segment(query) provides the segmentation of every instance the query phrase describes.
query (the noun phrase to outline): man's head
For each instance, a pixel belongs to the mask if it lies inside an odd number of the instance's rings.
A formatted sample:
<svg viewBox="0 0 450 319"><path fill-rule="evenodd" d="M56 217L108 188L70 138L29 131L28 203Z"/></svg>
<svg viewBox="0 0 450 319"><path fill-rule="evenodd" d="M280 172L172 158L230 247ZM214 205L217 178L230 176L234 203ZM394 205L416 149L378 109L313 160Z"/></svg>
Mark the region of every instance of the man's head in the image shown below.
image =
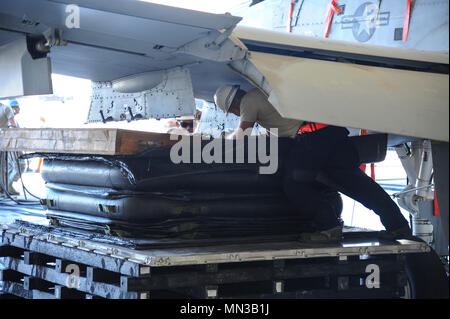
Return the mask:
<svg viewBox="0 0 450 319"><path fill-rule="evenodd" d="M186 129L189 133L193 133L194 125L193 120L181 120L183 121L179 121L179 125L183 128Z"/></svg>
<svg viewBox="0 0 450 319"><path fill-rule="evenodd" d="M13 100L9 102L10 106L14 112L15 115L19 113L20 112L20 108L19 104L17 100Z"/></svg>
<svg viewBox="0 0 450 319"><path fill-rule="evenodd" d="M215 104L223 111L227 114L231 112L232 113L240 117L240 105L242 97L247 93L244 90L240 89L239 85L223 85L217 89L214 98Z"/></svg>

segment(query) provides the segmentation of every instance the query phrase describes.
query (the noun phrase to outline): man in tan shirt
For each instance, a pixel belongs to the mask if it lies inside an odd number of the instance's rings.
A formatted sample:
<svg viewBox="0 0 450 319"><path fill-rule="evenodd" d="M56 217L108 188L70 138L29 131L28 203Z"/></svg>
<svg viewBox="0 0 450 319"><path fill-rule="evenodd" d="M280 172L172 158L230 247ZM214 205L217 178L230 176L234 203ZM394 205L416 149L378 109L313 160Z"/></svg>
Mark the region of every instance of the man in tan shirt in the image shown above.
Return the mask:
<svg viewBox="0 0 450 319"><path fill-rule="evenodd" d="M0 101L0 129L5 129L11 126L12 127L16 127L17 125L14 118L15 114L15 113L11 106L4 104L3 105Z"/></svg>
<svg viewBox="0 0 450 319"><path fill-rule="evenodd" d="M292 138L293 142L284 166L284 191L288 199L301 214L315 221L317 231L307 234L301 234L300 238L304 240L322 241L339 240L342 236L342 223L339 218L342 208L336 199L336 195L340 199L338 191L356 200L379 215L382 222L388 232L386 236L399 237L408 237L411 233L408 223L393 200L379 185L359 169L360 161L358 152L352 140L348 138L349 132L346 128L323 124L283 118L269 102L263 92L256 88L248 92L242 90L236 85L225 85L217 89L214 99L216 104L226 113L230 112L240 117L239 129L233 135L237 137L248 128L252 128L255 122L259 124L268 130L278 128L278 137Z"/></svg>
<svg viewBox="0 0 450 319"><path fill-rule="evenodd" d="M254 126L255 122L268 130L275 128L278 128L278 137L289 137L294 138L303 122L298 120L282 118L281 116L267 99L267 98L262 91L256 88L249 91L248 93L240 89L236 86L226 86L219 88L215 103L226 113L232 113L240 117L239 129L243 131ZM219 101L220 97L219 89L223 89L225 94L228 93L233 96L231 106L226 110L222 107L226 101ZM234 134L239 134L237 130Z"/></svg>
<svg viewBox="0 0 450 319"><path fill-rule="evenodd" d="M267 99L265 95L260 90L255 88L243 96L240 105L240 119L241 123L247 122L249 126L255 122L268 129L273 128L278 128L278 137L289 137L294 138L303 121L283 118Z"/></svg>
<svg viewBox="0 0 450 319"><path fill-rule="evenodd" d="M1 152L0 160L0 164L8 158L7 162L8 164L8 175L7 186L7 190L10 195L18 195L19 193L14 188L12 184L19 179L20 175L17 169L17 152ZM15 115L19 113L20 109L18 102L16 100L12 100L9 105L4 104L0 103L0 129L7 129L10 127L17 127L18 125L15 119ZM22 163L21 167L22 171L24 169L24 165ZM1 186L0 188L0 194L2 191Z"/></svg>

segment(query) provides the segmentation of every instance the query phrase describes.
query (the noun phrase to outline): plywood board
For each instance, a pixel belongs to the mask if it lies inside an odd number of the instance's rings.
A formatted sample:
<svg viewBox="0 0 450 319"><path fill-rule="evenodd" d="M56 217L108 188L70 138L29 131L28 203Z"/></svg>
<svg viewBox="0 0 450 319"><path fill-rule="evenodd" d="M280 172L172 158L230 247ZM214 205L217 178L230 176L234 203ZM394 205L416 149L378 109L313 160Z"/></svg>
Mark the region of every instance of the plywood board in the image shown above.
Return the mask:
<svg viewBox="0 0 450 319"><path fill-rule="evenodd" d="M171 145L177 141L170 141L170 134L135 131L112 128L83 128L71 129L55 128L33 129L17 128L19 129L12 129L0 130L0 150L5 151L16 151L33 152L56 153L90 154L109 155L123 155L136 153L151 147L161 147Z"/></svg>

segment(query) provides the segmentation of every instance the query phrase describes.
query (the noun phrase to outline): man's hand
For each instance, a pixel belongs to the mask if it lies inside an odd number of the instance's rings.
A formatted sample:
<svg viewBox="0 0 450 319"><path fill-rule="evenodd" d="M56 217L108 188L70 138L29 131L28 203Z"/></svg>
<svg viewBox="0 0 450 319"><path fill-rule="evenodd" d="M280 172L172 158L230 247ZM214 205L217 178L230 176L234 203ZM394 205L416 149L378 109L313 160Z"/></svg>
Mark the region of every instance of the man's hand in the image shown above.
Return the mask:
<svg viewBox="0 0 450 319"><path fill-rule="evenodd" d="M227 136L227 139L241 138L241 137L245 136L245 131L250 128L253 128L254 124L254 122L241 121L237 130L232 133L232 134Z"/></svg>

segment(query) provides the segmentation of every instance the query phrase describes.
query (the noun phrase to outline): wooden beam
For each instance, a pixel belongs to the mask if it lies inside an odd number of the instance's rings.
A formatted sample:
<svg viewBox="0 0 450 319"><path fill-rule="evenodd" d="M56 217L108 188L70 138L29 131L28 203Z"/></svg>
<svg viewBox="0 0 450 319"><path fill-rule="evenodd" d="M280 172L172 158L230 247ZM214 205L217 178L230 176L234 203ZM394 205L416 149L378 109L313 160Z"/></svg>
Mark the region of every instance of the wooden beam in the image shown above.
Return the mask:
<svg viewBox="0 0 450 319"><path fill-rule="evenodd" d="M0 151L20 151L31 152L54 153L88 154L107 155L126 155L136 153L152 147L161 147L173 145L177 141L170 141L170 134L126 130L114 128L73 128L69 129L59 128L34 128L30 129L24 128L16 128L10 129L0 130Z"/></svg>
<svg viewBox="0 0 450 319"><path fill-rule="evenodd" d="M149 148L169 146L175 144L176 141L170 141L170 134L160 133L143 132L126 130L118 130L116 137L116 154L132 154Z"/></svg>

